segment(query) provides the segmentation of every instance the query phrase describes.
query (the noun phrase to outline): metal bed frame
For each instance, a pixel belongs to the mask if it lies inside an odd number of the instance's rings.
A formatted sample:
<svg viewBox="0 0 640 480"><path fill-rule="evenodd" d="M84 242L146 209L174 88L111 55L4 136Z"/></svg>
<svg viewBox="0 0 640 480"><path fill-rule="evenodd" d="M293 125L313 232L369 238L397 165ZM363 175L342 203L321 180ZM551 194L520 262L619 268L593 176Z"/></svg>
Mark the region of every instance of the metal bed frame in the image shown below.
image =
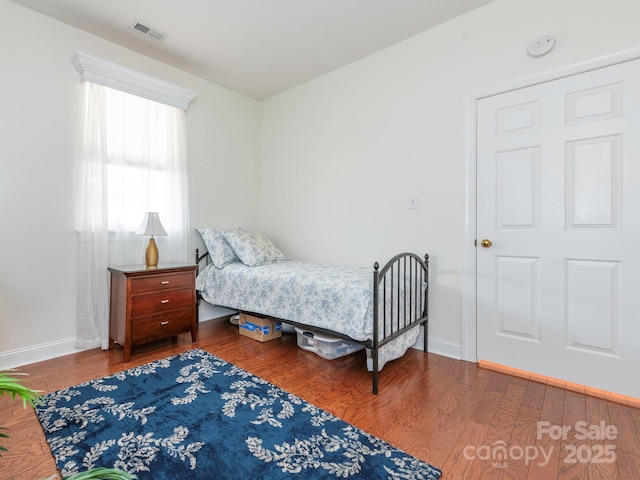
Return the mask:
<svg viewBox="0 0 640 480"><path fill-rule="evenodd" d="M373 363L372 378L372 392L377 395L379 382L379 349L411 329L419 326L423 327L424 352L428 352L428 309L429 255L425 253L424 260L414 253L401 253L389 260L381 269L376 261L373 270L373 338L365 341L357 341L344 334L323 328L312 327L316 331L363 345L370 350ZM209 252L200 255L199 248L195 250L195 259L197 265L208 256ZM307 329L310 326L288 319L283 319L286 323ZM199 291L196 298L199 305L202 298Z"/></svg>

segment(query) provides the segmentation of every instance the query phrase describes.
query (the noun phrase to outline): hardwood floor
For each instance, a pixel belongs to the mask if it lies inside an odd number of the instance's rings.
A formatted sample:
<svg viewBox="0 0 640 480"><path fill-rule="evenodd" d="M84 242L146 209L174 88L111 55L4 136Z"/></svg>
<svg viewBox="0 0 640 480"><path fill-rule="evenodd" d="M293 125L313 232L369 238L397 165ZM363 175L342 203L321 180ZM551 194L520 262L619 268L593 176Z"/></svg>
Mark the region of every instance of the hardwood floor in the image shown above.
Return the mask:
<svg viewBox="0 0 640 480"><path fill-rule="evenodd" d="M283 338L262 343L240 336L236 328L223 318L199 324L199 340L193 347L201 348L254 373L409 453L442 469L444 479L585 479L596 480L640 478L640 410L531 381L479 368L473 364L411 349L403 358L387 364L381 374L379 396L371 394L371 378L364 365L364 352L329 361L296 347L295 335L285 334ZM192 348L189 334L182 334L175 340L166 340L135 348L130 363L123 363L123 350L118 346L112 351L92 350L18 368L29 375L25 383L33 388L49 392L110 374ZM0 458L0 479L29 480L47 478L56 474L56 467L35 414L31 408L23 409L22 403L3 396L0 400L0 425L11 438L0 440L0 444L8 449ZM610 439L601 438L608 426L616 427L617 435L608 430ZM557 434L563 426L571 428L563 438ZM491 458L502 450L507 456ZM591 434L582 440L583 430Z"/></svg>

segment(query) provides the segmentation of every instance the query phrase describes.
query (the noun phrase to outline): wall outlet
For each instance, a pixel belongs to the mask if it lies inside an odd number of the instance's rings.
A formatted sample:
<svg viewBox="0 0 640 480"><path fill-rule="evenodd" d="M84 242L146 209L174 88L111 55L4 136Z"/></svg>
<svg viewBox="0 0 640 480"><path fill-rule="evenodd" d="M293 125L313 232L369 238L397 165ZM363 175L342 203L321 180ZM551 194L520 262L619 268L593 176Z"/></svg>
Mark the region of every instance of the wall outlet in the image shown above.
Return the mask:
<svg viewBox="0 0 640 480"><path fill-rule="evenodd" d="M410 209L418 209L419 207L419 199L417 194L411 194L413 195L409 195L408 200L407 208Z"/></svg>

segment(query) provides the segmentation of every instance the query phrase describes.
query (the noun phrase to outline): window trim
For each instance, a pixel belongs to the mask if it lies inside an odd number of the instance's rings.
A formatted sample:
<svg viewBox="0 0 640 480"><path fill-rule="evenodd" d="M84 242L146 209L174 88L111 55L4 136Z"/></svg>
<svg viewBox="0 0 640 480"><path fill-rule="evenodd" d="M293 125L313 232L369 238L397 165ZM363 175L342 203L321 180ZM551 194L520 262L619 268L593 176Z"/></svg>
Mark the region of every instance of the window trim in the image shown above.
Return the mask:
<svg viewBox="0 0 640 480"><path fill-rule="evenodd" d="M91 82L172 106L186 111L190 103L198 93L152 76L80 51L77 51L72 58L71 62L80 76L81 80Z"/></svg>

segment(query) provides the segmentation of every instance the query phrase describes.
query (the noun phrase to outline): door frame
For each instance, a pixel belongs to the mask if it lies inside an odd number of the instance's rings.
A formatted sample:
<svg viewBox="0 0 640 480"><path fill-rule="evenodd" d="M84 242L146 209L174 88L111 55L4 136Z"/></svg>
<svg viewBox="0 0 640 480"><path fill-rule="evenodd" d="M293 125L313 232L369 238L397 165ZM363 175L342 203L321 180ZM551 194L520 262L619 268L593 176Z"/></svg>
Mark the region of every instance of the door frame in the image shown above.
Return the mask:
<svg viewBox="0 0 640 480"><path fill-rule="evenodd" d="M630 48L609 53L601 56L560 67L549 71L470 92L464 97L464 182L465 196L464 229L462 260L461 305L461 359L472 362L477 362L477 269L477 249L475 245L477 228L476 210L477 206L477 185L476 181L477 163L477 103L485 98L587 72L634 60L640 59L640 45Z"/></svg>

